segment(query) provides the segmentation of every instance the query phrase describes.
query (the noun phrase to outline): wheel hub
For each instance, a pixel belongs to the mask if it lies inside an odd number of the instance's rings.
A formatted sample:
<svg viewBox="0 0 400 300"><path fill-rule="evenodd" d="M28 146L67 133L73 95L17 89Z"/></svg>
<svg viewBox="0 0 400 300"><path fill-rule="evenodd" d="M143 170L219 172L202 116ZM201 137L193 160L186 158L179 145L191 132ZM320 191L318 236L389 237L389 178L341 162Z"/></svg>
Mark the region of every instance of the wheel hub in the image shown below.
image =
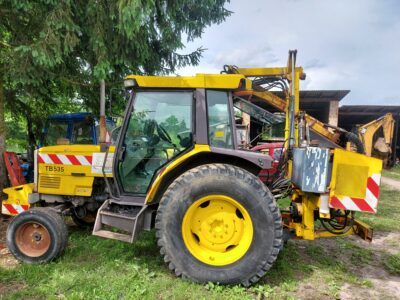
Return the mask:
<svg viewBox="0 0 400 300"><path fill-rule="evenodd" d="M221 212L223 213L218 213L208 218L203 222L202 222L199 230L206 239L212 244L223 244L228 242L233 237L234 233L234 229L235 225L234 220L232 220L229 214Z"/></svg>
<svg viewBox="0 0 400 300"><path fill-rule="evenodd" d="M50 246L50 235L48 231L45 227L40 224L33 222L27 222L21 225L20 225L16 232L15 238L16 244L22 253L28 256L33 257L38 257L46 253Z"/></svg>
<svg viewBox="0 0 400 300"><path fill-rule="evenodd" d="M204 197L198 200L191 205L185 214L182 226L183 239L188 249L196 258L205 263L213 265L224 265L232 263L241 258L247 251L251 244L253 233L252 223L249 215L247 211L239 202L230 197L222 195L214 195Z"/></svg>
<svg viewBox="0 0 400 300"><path fill-rule="evenodd" d="M42 237L40 233L36 232L35 231L32 235L32 237L33 241L38 242L42 239Z"/></svg>

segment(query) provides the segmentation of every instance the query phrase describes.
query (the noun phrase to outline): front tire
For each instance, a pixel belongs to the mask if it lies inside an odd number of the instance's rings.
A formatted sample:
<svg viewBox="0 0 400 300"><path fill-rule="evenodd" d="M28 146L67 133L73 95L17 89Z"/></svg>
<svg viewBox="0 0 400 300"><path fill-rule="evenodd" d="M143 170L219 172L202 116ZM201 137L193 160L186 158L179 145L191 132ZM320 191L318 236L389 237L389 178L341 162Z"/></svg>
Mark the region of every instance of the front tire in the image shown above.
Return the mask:
<svg viewBox="0 0 400 300"><path fill-rule="evenodd" d="M158 210L156 221L157 238L161 253L171 269L179 276L183 276L202 283L211 281L223 284L240 284L247 286L258 281L268 270L276 259L282 244L282 229L280 212L272 195L257 177L243 169L225 164L210 164L197 167L184 173L173 182L162 197Z"/></svg>
<svg viewBox="0 0 400 300"><path fill-rule="evenodd" d="M6 239L8 248L15 258L26 263L46 263L51 261L61 254L64 250L67 244L68 236L67 228L62 217L50 208L32 208L18 215L12 220L7 229Z"/></svg>

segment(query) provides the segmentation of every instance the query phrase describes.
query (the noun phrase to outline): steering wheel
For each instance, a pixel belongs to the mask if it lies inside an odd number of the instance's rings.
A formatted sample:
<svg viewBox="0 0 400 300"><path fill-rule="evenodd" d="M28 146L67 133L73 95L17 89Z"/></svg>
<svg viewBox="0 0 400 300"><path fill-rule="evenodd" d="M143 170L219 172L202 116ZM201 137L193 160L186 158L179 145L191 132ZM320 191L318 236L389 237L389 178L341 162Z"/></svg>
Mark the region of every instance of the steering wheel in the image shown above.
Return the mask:
<svg viewBox="0 0 400 300"><path fill-rule="evenodd" d="M159 135L162 140L163 138L163 140L172 144L173 144L172 140L170 136L166 130L162 125L158 124L157 123L157 127L156 127L158 135Z"/></svg>

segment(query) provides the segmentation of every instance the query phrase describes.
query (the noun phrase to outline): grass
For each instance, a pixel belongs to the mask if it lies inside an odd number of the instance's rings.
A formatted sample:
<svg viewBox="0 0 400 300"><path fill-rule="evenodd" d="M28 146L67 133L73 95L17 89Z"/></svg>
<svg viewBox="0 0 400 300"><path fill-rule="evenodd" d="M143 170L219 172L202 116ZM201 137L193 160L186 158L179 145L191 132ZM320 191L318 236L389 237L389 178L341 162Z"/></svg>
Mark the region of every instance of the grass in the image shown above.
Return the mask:
<svg viewBox="0 0 400 300"><path fill-rule="evenodd" d="M387 255L384 260L384 265L389 272L395 275L400 275L400 253L395 254Z"/></svg>
<svg viewBox="0 0 400 300"><path fill-rule="evenodd" d="M390 169L386 170L383 170L382 175L386 177L388 177L394 179L400 180L400 165L398 164L396 165Z"/></svg>
<svg viewBox="0 0 400 300"><path fill-rule="evenodd" d="M340 298L341 289L345 283L353 288L367 290L373 288L372 282L353 271L368 265L371 261L392 273L399 275L400 263L400 254L382 256L382 260L369 249L356 244L348 238L337 238L332 240L302 241L289 241L282 251L270 271L255 285L247 289L240 286L223 286L211 283L205 284L197 284L185 279L177 278L170 272L159 253L154 232L144 232L136 243L128 244L112 240L106 240L90 235L90 232L71 227L68 247L65 254L54 262L43 265L20 264L14 268L8 269L0 267L0 298L9 299L187 299L287 299L314 298L335 299ZM377 231L398 231L399 199L397 192L383 188L377 215L357 214L365 221L371 223Z"/></svg>
<svg viewBox="0 0 400 300"><path fill-rule="evenodd" d="M398 221L400 210L399 205L400 199L400 195L399 191L391 189L383 185L380 190L380 195L378 205L378 209L377 214L360 213L356 215L359 219L365 222L374 228L374 230L381 231L399 231L399 219Z"/></svg>
<svg viewBox="0 0 400 300"><path fill-rule="evenodd" d="M368 265L374 258L374 253L372 250L355 245L354 243L349 240L345 238L342 238L337 240L339 248L341 251L348 252L349 258L351 263L355 266L360 267Z"/></svg>

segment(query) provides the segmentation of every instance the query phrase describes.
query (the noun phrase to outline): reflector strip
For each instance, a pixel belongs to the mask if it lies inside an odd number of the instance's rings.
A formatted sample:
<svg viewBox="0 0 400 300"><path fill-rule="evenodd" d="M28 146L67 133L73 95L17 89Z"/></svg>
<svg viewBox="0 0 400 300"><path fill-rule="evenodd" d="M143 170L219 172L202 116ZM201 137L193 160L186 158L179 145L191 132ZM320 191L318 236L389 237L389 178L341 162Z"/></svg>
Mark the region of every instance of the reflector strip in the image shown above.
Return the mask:
<svg viewBox="0 0 400 300"><path fill-rule="evenodd" d="M92 160L92 156L76 155L51 154L38 153L38 162L41 164L53 164L70 165L74 165L91 166Z"/></svg>
<svg viewBox="0 0 400 300"><path fill-rule="evenodd" d="M353 198L346 196L332 196L330 199L330 207L340 209L354 211L367 212L372 213L376 213L377 209L378 200L380 187L380 183L381 175L379 174L373 174L372 176L368 177L367 182L367 187L365 197L364 199L360 198Z"/></svg>
<svg viewBox="0 0 400 300"><path fill-rule="evenodd" d="M2 214L11 215L17 215L29 209L29 205L25 205L7 204L2 204Z"/></svg>

